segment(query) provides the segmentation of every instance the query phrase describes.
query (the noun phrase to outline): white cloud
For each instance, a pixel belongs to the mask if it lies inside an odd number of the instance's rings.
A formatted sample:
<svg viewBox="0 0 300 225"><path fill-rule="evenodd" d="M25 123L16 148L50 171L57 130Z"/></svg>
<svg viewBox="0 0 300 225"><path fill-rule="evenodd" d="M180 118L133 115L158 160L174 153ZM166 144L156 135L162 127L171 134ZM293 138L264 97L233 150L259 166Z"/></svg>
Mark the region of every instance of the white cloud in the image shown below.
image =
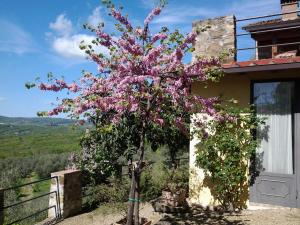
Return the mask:
<svg viewBox="0 0 300 225"><path fill-rule="evenodd" d="M6 100L6 98L1 96L0 97L0 101L2 101Z"/></svg>
<svg viewBox="0 0 300 225"><path fill-rule="evenodd" d="M47 31L46 36L50 39L51 45L53 50L57 55L67 59L73 59L79 62L86 58L85 52L79 48L80 42L83 41L87 44L93 45L96 52L100 52L104 54L108 54L108 48L96 46L91 43L95 38L95 36L81 33L75 31L72 21L67 18L64 14L61 14L57 17L55 22L49 24L49 28L54 32L48 33ZM93 24L97 23L104 20L102 18L100 14L101 7L96 7L93 12L88 18L89 22Z"/></svg>
<svg viewBox="0 0 300 225"><path fill-rule="evenodd" d="M71 34L73 30L73 26L71 21L70 20L66 18L65 14L60 14L56 19L56 21L52 23L49 24L50 29L51 29L57 33L58 34L63 36L67 36Z"/></svg>
<svg viewBox="0 0 300 225"><path fill-rule="evenodd" d="M104 20L102 16L100 10L103 9L99 6L100 7L96 7L93 11L92 13L88 18L88 23L93 26L96 27L97 27L97 26L100 22L104 22Z"/></svg>
<svg viewBox="0 0 300 225"><path fill-rule="evenodd" d="M7 52L19 54L27 53L36 51L36 46L30 34L17 25L11 22L4 20L0 20L1 33L0 38L0 52Z"/></svg>
<svg viewBox="0 0 300 225"><path fill-rule="evenodd" d="M66 58L72 59L73 58L78 59L82 59L86 57L86 56L85 52L80 49L79 46L81 41L83 41L88 44L91 44L92 40L96 37L90 35L82 34L78 34L67 37L59 37L55 38L52 45L55 52L62 56ZM108 54L108 49L103 47L99 47L95 46L96 51L101 52L104 54Z"/></svg>

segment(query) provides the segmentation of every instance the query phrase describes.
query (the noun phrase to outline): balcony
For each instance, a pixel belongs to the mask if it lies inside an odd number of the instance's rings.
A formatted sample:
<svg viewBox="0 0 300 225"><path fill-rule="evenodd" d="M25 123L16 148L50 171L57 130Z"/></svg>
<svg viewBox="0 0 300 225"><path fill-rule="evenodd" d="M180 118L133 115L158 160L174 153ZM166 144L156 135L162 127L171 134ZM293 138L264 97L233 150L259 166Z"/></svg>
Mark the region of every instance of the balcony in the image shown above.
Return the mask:
<svg viewBox="0 0 300 225"><path fill-rule="evenodd" d="M293 3L288 3L289 9L294 9L288 11L282 6L282 13L239 19L235 19L236 27L236 32L235 36L236 42L236 61L224 65L225 72L231 73L237 71L242 71L244 72L264 69L265 70L283 68L300 68L300 20L298 6L298 1L293 1ZM293 4L295 7L290 8Z"/></svg>

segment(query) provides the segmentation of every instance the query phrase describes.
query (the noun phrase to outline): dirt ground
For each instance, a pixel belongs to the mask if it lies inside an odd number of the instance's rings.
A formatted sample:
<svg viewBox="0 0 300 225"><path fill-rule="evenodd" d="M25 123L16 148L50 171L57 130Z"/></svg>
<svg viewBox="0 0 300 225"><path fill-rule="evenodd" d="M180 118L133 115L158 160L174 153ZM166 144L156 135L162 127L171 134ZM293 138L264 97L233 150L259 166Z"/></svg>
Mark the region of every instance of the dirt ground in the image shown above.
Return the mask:
<svg viewBox="0 0 300 225"><path fill-rule="evenodd" d="M196 225L200 224L209 225L300 225L300 209L281 208L275 209L246 210L239 214L229 215L231 214L222 214L209 211L205 211L200 208L193 208L190 212L182 214L161 214L153 212L152 206L149 204L144 204L141 208L141 215L152 220L152 224L163 225ZM59 223L59 225L110 225L124 217L124 213L116 213L116 212L108 214L103 212L100 208L92 212L79 215L65 220Z"/></svg>
<svg viewBox="0 0 300 225"><path fill-rule="evenodd" d="M239 214L230 214L226 213L222 214L214 212L208 211L204 211L201 209L194 208L190 213L174 215L165 215L156 225L195 225L201 224L206 225L300 225L300 209L291 209L287 208L275 209L264 209L252 211L246 210Z"/></svg>
<svg viewBox="0 0 300 225"><path fill-rule="evenodd" d="M104 207L100 207L97 209L91 212L82 214L71 218L69 218L57 224L60 225L110 225L122 219L126 214L126 212L122 210L118 210L122 212L114 212L117 210L112 209L107 209L107 206ZM153 210L152 206L150 204L146 203L147 204L142 204L140 208L140 213L141 217L149 218L152 222L152 224L154 224L159 221L162 217L159 213L155 213Z"/></svg>

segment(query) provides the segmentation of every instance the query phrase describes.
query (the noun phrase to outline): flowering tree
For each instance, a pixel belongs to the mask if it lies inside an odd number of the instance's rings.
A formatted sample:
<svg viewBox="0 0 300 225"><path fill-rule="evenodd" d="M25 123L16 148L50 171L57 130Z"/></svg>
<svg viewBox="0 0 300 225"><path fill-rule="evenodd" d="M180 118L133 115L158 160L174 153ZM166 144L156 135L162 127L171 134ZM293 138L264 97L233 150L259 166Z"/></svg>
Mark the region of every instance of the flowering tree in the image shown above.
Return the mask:
<svg viewBox="0 0 300 225"><path fill-rule="evenodd" d="M219 70L219 60L214 58L206 60L199 57L189 64L184 64L184 57L194 50L193 46L196 36L195 31L183 36L178 31L170 32L165 26L157 34L150 34L149 25L154 17L160 14L163 5L154 8L146 18L143 27L133 27L128 18L121 13L121 9L117 9L110 1L105 1L111 16L117 20L116 28L117 34L111 35L103 31L104 24L99 24L98 28L87 27L98 36L93 40L93 45L103 46L109 50L109 55L105 55L96 51L93 46L82 43L80 48L86 52L89 58L97 64L99 73L95 75L85 72L80 80L69 84L60 79L53 79L47 83L39 83L39 89L47 91L61 91L65 89L75 93L75 97L63 99L58 106L45 114L51 116L67 111L72 116L79 117L90 116L99 113L107 113L109 123L118 124L127 113L135 115L139 124L139 144L137 152L138 160L132 170L131 190L129 196L129 203L127 219L127 225L139 224L139 181L143 164L145 140L149 131L155 126L173 126L181 130L183 134L188 135L188 122L185 115L197 112L205 112L212 116L215 114L214 105L218 98L206 99L200 96L190 96L190 88L193 81L207 81L211 73Z"/></svg>

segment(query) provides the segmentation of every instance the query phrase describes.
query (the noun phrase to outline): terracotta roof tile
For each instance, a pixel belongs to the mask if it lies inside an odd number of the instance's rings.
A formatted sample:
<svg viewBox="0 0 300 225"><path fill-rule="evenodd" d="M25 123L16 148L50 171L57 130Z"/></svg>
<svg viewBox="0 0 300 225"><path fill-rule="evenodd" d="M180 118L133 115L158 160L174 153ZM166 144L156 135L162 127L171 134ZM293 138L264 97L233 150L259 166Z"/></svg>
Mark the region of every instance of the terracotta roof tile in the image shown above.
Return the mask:
<svg viewBox="0 0 300 225"><path fill-rule="evenodd" d="M223 69L226 69L238 67L244 67L257 66L261 66L273 64L281 64L296 63L300 63L300 55L299 57L287 58L279 58L267 59L255 60L239 62L234 62L222 65Z"/></svg>

